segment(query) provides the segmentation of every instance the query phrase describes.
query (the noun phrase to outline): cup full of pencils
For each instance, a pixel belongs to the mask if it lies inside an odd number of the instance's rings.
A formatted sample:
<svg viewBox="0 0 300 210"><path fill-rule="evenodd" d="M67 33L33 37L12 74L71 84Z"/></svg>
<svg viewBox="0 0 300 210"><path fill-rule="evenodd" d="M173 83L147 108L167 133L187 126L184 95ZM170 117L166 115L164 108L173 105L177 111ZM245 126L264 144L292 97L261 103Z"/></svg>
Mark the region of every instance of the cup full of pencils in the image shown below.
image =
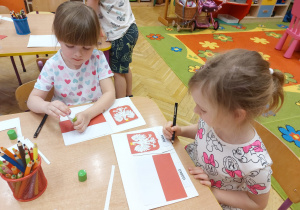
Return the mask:
<svg viewBox="0 0 300 210"><path fill-rule="evenodd" d="M0 172L1 178L7 182L16 200L24 202L33 200L39 197L46 190L47 184L47 180L43 172L41 165L41 158L38 154L37 146L35 143L34 149L29 149L24 143L24 147L20 141L18 143L18 150L14 148L14 154L7 149L1 146L1 151L0 156L5 160L0 163Z"/></svg>
<svg viewBox="0 0 300 210"><path fill-rule="evenodd" d="M18 13L18 12L11 11L11 16L14 23L15 28L18 35L26 35L31 33L29 27L26 14L25 13L23 9Z"/></svg>

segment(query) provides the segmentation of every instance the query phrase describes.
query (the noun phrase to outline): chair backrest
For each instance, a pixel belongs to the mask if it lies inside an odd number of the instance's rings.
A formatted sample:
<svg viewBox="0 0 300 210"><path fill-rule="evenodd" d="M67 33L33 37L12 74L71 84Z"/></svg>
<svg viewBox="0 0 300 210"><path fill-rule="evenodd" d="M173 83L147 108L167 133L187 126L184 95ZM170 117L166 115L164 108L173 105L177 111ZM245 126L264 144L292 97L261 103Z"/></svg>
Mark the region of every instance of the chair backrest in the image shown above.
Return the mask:
<svg viewBox="0 0 300 210"><path fill-rule="evenodd" d="M0 14L10 14L10 12L9 8L8 8L5 6L0 5Z"/></svg>
<svg viewBox="0 0 300 210"><path fill-rule="evenodd" d="M29 110L27 106L27 101L30 94L34 87L36 80L34 80L29 82L28 82L18 87L15 93L15 96L18 103L19 107L22 111L27 111ZM52 88L48 94L46 98L47 101L49 101L52 99L54 92L54 88Z"/></svg>
<svg viewBox="0 0 300 210"><path fill-rule="evenodd" d="M254 126L258 134L261 138L268 151L273 162L272 168L273 172L273 176L280 185L290 200L294 203L300 202L300 180L299 182L300 174L300 159L295 155L293 151L288 148L281 140L270 131L262 125L255 121Z"/></svg>
<svg viewBox="0 0 300 210"><path fill-rule="evenodd" d="M69 0L32 0L32 7L34 11L38 11L51 12L55 12L58 6L62 3L67 1Z"/></svg>
<svg viewBox="0 0 300 210"><path fill-rule="evenodd" d="M298 37L299 40L300 38L300 0L294 0L294 1L291 13L293 14L292 19L289 26L288 30L290 30L290 35L294 35Z"/></svg>

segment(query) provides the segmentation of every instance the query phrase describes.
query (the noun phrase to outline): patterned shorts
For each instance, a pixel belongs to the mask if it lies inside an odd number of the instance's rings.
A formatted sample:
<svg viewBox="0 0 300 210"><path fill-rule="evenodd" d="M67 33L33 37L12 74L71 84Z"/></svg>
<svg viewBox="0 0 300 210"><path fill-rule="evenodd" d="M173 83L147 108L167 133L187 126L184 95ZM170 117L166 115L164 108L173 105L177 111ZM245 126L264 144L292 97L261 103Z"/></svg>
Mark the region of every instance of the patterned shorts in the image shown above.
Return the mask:
<svg viewBox="0 0 300 210"><path fill-rule="evenodd" d="M132 61L132 55L133 49L137 41L139 33L138 34L138 29L135 23L133 23L129 28L123 37L120 38L111 42L110 57L110 66L112 71L116 73L128 73L129 69L129 65Z"/></svg>

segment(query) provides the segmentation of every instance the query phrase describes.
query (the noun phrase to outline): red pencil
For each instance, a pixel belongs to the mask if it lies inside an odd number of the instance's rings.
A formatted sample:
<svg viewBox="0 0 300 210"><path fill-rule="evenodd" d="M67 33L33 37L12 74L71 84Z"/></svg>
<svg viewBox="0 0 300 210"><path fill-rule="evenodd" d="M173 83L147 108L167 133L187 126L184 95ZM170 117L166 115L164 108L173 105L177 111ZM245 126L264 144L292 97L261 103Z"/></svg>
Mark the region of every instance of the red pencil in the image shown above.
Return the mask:
<svg viewBox="0 0 300 210"><path fill-rule="evenodd" d="M30 156L31 160L33 160L34 162L33 155L33 148L31 147L29 151L30 151Z"/></svg>

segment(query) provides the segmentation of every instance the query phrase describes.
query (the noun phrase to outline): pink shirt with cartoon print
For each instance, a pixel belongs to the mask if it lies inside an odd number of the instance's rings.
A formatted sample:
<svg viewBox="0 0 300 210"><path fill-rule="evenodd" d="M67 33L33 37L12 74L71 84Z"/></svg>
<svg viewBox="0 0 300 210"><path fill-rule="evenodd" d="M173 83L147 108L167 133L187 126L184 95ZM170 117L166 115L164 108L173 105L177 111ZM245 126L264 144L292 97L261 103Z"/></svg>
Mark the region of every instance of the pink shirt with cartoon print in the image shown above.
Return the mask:
<svg viewBox="0 0 300 210"><path fill-rule="evenodd" d="M195 142L186 146L186 150L196 166L202 168L206 173L208 175L211 182L211 186L217 188L224 190L230 190L247 191L253 194L260 194L267 193L271 187L271 176L272 172L271 167L272 161L261 139L256 132L254 138L250 141L244 144L229 144L225 142L217 136L213 128L209 127L201 118L198 124L198 131L195 138ZM236 209L229 206L221 205L223 209Z"/></svg>

